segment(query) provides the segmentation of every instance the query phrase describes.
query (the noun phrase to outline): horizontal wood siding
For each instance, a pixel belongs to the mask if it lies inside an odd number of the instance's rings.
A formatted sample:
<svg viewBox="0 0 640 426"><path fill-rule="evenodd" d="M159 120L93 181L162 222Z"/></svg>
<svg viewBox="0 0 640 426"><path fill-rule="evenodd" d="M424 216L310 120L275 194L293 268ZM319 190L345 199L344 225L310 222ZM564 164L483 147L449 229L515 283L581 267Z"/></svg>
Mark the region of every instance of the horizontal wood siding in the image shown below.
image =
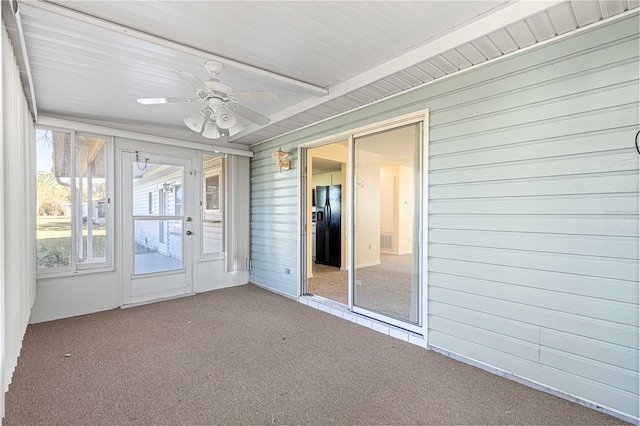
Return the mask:
<svg viewBox="0 0 640 426"><path fill-rule="evenodd" d="M291 170L281 172L270 157L270 153L275 151L280 147L270 148L271 144L264 144L256 147L255 155L251 160L251 254L252 266L250 280L279 292L292 296L297 295L296 278L298 273L297 256L297 207L298 187L297 150L293 148L289 149L290 153ZM291 273L286 273L287 268Z"/></svg>
<svg viewBox="0 0 640 426"><path fill-rule="evenodd" d="M565 52L550 67L493 77L490 83L473 86L467 99L463 93L444 95L430 103L429 224L429 343L513 373L638 417L638 322L638 246L638 157L632 143L639 122L637 18L598 30L602 37L598 46L585 45L581 55ZM560 42L544 49L562 51L565 43ZM469 101L455 103L454 98Z"/></svg>
<svg viewBox="0 0 640 426"><path fill-rule="evenodd" d="M252 167L252 280L275 290L295 296L297 261L297 144L423 109L430 109L429 149L428 336L430 344L631 416L639 416L638 398L639 298L639 157L632 143L639 126L639 71L638 13L573 36L465 72L253 147ZM293 170L279 173L268 156L279 147L291 152ZM284 273L284 268L292 268L291 276Z"/></svg>

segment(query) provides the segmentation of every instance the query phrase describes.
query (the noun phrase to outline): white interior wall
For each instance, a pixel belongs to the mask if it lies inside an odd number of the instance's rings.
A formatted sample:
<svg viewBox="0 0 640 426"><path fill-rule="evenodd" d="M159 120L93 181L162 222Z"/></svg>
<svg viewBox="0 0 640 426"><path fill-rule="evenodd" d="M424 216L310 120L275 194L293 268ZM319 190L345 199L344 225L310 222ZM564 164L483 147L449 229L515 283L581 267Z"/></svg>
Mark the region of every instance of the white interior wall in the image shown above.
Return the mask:
<svg viewBox="0 0 640 426"><path fill-rule="evenodd" d="M363 166L356 165L354 219L355 223L354 250L354 256L355 268L377 265L380 261L381 193L381 169L378 161L365 161ZM362 152L359 158L378 155Z"/></svg>
<svg viewBox="0 0 640 426"><path fill-rule="evenodd" d="M397 223L398 221L396 204L397 198L397 187L398 173L397 166L381 167L381 197L380 201L381 211L381 215L380 230L381 234L389 234L394 235L394 239L396 243L392 249L386 249L381 245L383 252L393 253L397 254Z"/></svg>
<svg viewBox="0 0 640 426"><path fill-rule="evenodd" d="M398 201L397 206L398 210L397 221L398 237L397 246L399 255L409 254L413 252L414 222L419 219L415 217L415 174L414 169L406 166L398 166Z"/></svg>
<svg viewBox="0 0 640 426"><path fill-rule="evenodd" d="M0 146L2 185L0 185L0 229L2 245L0 252L0 281L2 285L0 300L1 313L0 318L1 340L0 344L2 363L2 396L0 400L0 415L4 417L4 394L8 389L20 352L30 313L35 297L35 188L31 183L35 174L34 149L33 145L34 131L33 122L22 87L18 68L13 49L3 21L2 29L2 138Z"/></svg>

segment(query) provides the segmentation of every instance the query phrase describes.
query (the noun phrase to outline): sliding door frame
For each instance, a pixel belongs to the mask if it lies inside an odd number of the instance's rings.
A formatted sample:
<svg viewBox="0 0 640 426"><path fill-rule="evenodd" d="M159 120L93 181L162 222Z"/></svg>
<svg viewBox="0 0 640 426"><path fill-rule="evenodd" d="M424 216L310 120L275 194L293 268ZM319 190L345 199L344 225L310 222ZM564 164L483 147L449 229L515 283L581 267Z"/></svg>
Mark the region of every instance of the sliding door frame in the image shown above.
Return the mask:
<svg viewBox="0 0 640 426"><path fill-rule="evenodd" d="M347 235L348 307L350 311L421 335L428 341L428 183L428 175L429 141L428 137L429 121L429 110L426 109L335 134L298 145L298 156L300 160L299 191L299 263L301 272L298 277L298 297L307 293L307 265L309 253L307 247L307 242L310 237L307 231L309 214L307 210L308 196L307 191L308 169L307 154L309 149L349 139L349 146L347 168L347 178L346 199L349 204L349 215L346 228ZM420 178L418 183L420 198L417 202L420 206L418 233L419 243L418 267L419 275L419 305L417 325L363 309L354 307L353 285L354 279L354 206L354 189L355 182L354 169L355 150L354 139L416 123L420 124L421 140L419 150Z"/></svg>

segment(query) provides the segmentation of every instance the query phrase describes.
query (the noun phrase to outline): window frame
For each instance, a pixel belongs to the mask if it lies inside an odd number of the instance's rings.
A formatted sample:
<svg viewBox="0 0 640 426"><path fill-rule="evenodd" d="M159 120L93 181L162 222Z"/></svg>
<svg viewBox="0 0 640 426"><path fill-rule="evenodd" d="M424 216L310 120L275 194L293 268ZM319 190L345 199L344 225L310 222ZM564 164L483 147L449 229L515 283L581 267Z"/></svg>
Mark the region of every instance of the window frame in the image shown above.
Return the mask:
<svg viewBox="0 0 640 426"><path fill-rule="evenodd" d="M52 126L36 125L34 135L39 131L69 133L71 138L71 172L70 181L75 185L78 178L76 173L77 136L103 138L105 141L104 146L106 151L105 156L105 191L107 201L105 207L106 214L105 243L105 262L80 263L78 259L77 241L78 235L77 227L79 220L81 224L84 216L77 217L77 198L76 191L71 191L71 213L70 217L71 235L71 254L70 265L58 268L46 268L38 267L36 262L36 278L41 279L61 277L82 274L105 272L112 272L114 268L114 258L115 214L113 189L115 185L114 178L114 138L108 135ZM36 160L39 147L35 146ZM37 144L37 136L33 143ZM35 191L37 197L37 187Z"/></svg>

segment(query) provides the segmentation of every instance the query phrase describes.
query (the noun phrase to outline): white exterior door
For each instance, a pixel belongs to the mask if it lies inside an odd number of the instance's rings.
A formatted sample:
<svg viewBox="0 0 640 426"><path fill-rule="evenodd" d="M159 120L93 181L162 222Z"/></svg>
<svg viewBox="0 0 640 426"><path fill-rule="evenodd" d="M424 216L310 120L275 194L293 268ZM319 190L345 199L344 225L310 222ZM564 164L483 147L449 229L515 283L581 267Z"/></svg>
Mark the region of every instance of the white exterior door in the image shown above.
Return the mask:
<svg viewBox="0 0 640 426"><path fill-rule="evenodd" d="M135 152L121 152L121 163L122 173L121 188L122 200L123 306L193 293L193 258L194 244L193 237L195 184L193 160L188 158L194 153L190 150L185 150L185 158L170 157L151 153Z"/></svg>

